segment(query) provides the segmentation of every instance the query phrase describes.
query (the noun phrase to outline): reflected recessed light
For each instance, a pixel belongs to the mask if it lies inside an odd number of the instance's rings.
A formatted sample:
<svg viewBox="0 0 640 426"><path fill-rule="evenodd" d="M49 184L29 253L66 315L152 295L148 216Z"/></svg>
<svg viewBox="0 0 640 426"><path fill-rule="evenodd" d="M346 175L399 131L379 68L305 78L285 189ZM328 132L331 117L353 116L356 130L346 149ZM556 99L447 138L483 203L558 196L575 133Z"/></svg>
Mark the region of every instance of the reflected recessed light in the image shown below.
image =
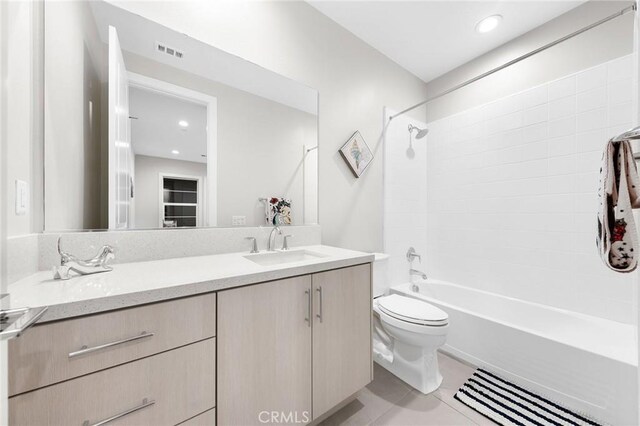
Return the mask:
<svg viewBox="0 0 640 426"><path fill-rule="evenodd" d="M493 15L483 19L476 24L476 31L479 33L485 33L489 32L493 30L498 26L502 19L502 15Z"/></svg>
<svg viewBox="0 0 640 426"><path fill-rule="evenodd" d="M189 125L189 123L188 122L184 120L180 120L178 123L179 126L183 128L187 128Z"/></svg>
<svg viewBox="0 0 640 426"><path fill-rule="evenodd" d="M179 153L179 151L177 150L172 150L171 153L175 155L178 155Z"/></svg>

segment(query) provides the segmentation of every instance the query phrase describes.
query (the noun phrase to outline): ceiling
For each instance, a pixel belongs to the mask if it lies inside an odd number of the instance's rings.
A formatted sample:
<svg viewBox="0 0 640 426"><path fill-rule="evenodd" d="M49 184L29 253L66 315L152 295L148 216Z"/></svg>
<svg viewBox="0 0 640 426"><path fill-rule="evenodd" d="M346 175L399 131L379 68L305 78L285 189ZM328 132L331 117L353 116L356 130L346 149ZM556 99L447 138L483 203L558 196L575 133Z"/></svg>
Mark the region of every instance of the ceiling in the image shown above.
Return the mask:
<svg viewBox="0 0 640 426"><path fill-rule="evenodd" d="M585 0L571 1L371 1L328 1L308 0L309 4L421 79L427 82L503 44L582 4ZM498 13L504 17L501 23L493 32L480 34L475 31L476 24L484 18Z"/></svg>
<svg viewBox="0 0 640 426"><path fill-rule="evenodd" d="M101 40L108 43L108 29L110 25L116 28L122 49L150 59L279 103L317 116L318 99L316 90L245 60L135 14L103 1L91 1L90 4ZM184 56L180 59L156 51L156 41L183 52Z"/></svg>
<svg viewBox="0 0 640 426"><path fill-rule="evenodd" d="M163 93L130 87L129 92L130 116L137 118L131 120L131 138L134 154L178 160L206 163L207 143L206 131L207 121L205 106L194 103ZM177 124L181 120L188 121L189 125L185 130ZM177 150L180 154L172 154L172 150Z"/></svg>

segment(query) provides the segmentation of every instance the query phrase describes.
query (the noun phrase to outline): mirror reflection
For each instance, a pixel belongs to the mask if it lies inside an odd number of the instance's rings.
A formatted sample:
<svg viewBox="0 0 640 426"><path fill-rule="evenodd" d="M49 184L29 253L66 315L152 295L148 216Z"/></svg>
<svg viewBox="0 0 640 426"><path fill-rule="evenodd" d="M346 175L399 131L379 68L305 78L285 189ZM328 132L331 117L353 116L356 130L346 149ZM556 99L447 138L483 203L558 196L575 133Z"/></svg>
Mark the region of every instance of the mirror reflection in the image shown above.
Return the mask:
<svg viewBox="0 0 640 426"><path fill-rule="evenodd" d="M45 231L91 229L134 229L221 226L255 226L275 222L294 225L317 223L317 91L205 44L104 2L69 1L45 3Z"/></svg>

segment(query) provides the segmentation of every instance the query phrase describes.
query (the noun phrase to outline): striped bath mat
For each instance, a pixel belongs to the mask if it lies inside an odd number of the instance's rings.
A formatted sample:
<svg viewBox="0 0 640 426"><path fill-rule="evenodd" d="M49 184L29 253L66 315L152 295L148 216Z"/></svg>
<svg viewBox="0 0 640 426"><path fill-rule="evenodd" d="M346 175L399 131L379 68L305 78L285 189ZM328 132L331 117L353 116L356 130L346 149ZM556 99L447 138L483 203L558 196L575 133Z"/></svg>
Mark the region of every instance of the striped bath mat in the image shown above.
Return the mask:
<svg viewBox="0 0 640 426"><path fill-rule="evenodd" d="M601 426L601 424L561 406L497 376L483 369L477 369L472 376L457 392L454 397L459 401L488 418L501 425L544 426L551 425L566 426Z"/></svg>

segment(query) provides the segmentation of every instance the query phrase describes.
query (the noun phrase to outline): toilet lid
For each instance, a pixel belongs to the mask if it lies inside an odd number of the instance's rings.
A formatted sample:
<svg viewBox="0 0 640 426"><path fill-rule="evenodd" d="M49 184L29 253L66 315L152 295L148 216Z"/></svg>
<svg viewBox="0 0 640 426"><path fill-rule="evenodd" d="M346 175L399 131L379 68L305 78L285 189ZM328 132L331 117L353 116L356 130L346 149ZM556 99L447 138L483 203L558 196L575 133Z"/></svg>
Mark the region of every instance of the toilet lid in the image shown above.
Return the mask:
<svg viewBox="0 0 640 426"><path fill-rule="evenodd" d="M434 326L440 326L448 324L448 316L446 312L424 301L396 294L392 294L388 296L377 298L378 305L382 311L391 316L404 321L425 325Z"/></svg>

